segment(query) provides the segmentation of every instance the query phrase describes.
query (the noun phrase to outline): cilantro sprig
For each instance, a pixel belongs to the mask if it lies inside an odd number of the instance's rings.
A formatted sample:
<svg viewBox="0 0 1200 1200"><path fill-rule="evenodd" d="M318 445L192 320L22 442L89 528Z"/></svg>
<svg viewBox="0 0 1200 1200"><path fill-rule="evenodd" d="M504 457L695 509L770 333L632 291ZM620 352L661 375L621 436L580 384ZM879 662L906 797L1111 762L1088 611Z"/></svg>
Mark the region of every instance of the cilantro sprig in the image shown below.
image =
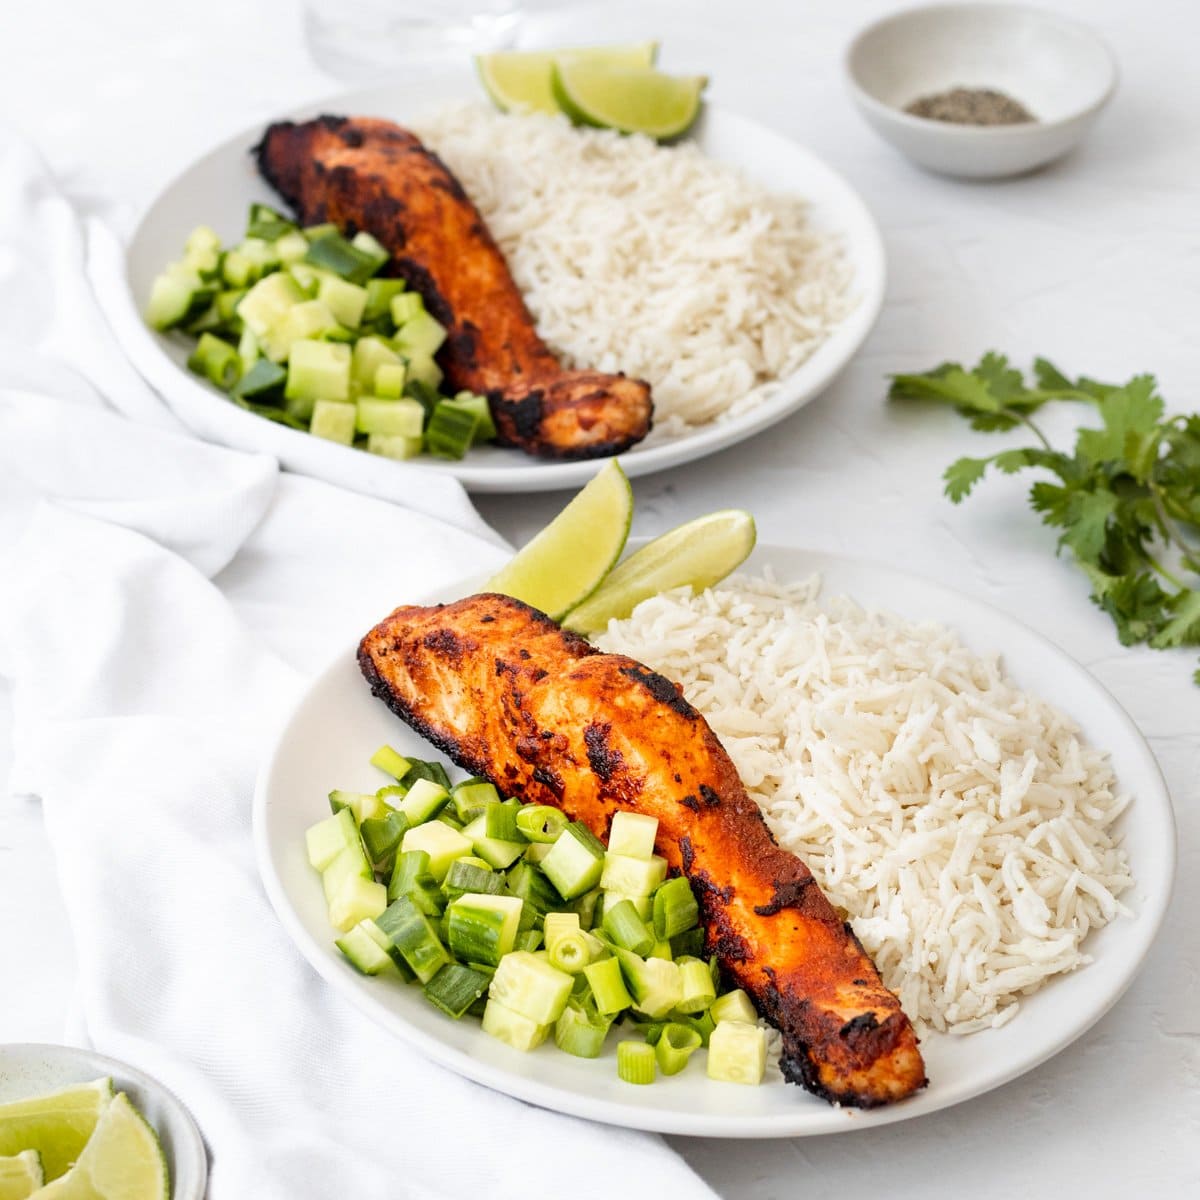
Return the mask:
<svg viewBox="0 0 1200 1200"><path fill-rule="evenodd" d="M945 493L955 504L963 501L992 468L1011 475L1029 468L1046 473L1030 487L1030 503L1047 525L1060 529L1059 548L1067 548L1090 579L1092 600L1113 618L1122 645L1143 643L1159 649L1200 645L1200 414L1167 416L1153 375L1138 375L1119 387L1084 377L1072 380L1043 358L1035 360L1032 384L1000 354L988 353L973 370L948 362L927 373L893 375L889 394L892 399L931 401L952 407L982 432L1028 429L1037 443L987 456L958 458L944 473ZM1071 453L1054 447L1032 417L1042 406L1055 401L1080 402L1095 409L1101 424L1078 429Z"/></svg>

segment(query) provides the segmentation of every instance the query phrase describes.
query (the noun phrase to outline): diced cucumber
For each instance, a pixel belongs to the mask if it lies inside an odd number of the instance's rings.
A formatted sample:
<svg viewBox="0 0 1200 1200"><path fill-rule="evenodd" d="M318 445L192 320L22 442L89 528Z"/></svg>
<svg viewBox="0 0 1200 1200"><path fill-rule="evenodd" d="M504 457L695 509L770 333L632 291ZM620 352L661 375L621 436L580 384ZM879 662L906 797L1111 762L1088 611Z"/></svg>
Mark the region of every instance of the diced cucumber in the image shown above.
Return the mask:
<svg viewBox="0 0 1200 1200"><path fill-rule="evenodd" d="M244 322L238 345L238 353L243 365L243 370L246 374L261 361L276 369L276 365L262 358L260 348L257 337L249 328L245 327ZM277 384L270 385L281 387L286 377L286 373L280 370L278 376ZM240 387L247 375L243 374L243 378L239 383ZM242 392L238 394L247 395L251 393Z"/></svg>
<svg viewBox="0 0 1200 1200"><path fill-rule="evenodd" d="M698 904L690 883L685 876L678 876L662 884L655 893L653 901L653 916L656 936L661 939L669 939L697 925L699 918Z"/></svg>
<svg viewBox="0 0 1200 1200"><path fill-rule="evenodd" d="M399 974L394 961L389 953L388 942L373 919L366 917L334 943L356 970L365 975Z"/></svg>
<svg viewBox="0 0 1200 1200"><path fill-rule="evenodd" d="M696 1015L707 1010L715 999L716 990L709 964L700 959L687 957L679 960L681 988L681 998L677 1006L679 1012L690 1015Z"/></svg>
<svg viewBox="0 0 1200 1200"><path fill-rule="evenodd" d="M572 821L560 836L540 867L563 898L569 900L590 890L598 884L603 868L605 848L584 824Z"/></svg>
<svg viewBox="0 0 1200 1200"><path fill-rule="evenodd" d="M332 234L339 233L337 225L331 222L326 222L304 227L303 226L302 231L308 241L312 241Z"/></svg>
<svg viewBox="0 0 1200 1200"><path fill-rule="evenodd" d="M429 312L422 312L403 322L397 321L397 332L394 338L394 343L401 354L408 356L432 358L445 341L447 334L446 329ZM393 316L395 315L396 305L403 297L398 297L393 300Z"/></svg>
<svg viewBox="0 0 1200 1200"><path fill-rule="evenodd" d="M480 814L463 828L463 835L471 840L474 853L497 869L505 869L513 864L521 856L526 844L487 837L487 824L485 814Z"/></svg>
<svg viewBox="0 0 1200 1200"><path fill-rule="evenodd" d="M354 846L358 838L357 828L352 812L345 809L310 826L306 832L306 847L309 863L318 871L323 872L343 849Z"/></svg>
<svg viewBox="0 0 1200 1200"><path fill-rule="evenodd" d="M282 264L286 266L301 261L307 252L308 242L304 235L297 230L293 229L275 240L274 245L275 251Z"/></svg>
<svg viewBox="0 0 1200 1200"><path fill-rule="evenodd" d="M322 883L327 903L332 904L335 897L343 888L347 880L351 878L372 879L372 872L361 842L356 836L355 842L341 850L322 872Z"/></svg>
<svg viewBox="0 0 1200 1200"><path fill-rule="evenodd" d="M385 279L373 278L366 282L367 303L363 318L367 322L373 322L381 318L390 318L392 299L406 290L404 280L391 278Z"/></svg>
<svg viewBox="0 0 1200 1200"><path fill-rule="evenodd" d="M459 963L445 964L424 988L425 997L452 1018L459 1019L479 1000L486 995L490 979L487 974Z"/></svg>
<svg viewBox="0 0 1200 1200"><path fill-rule="evenodd" d="M402 851L424 850L430 857L429 870L435 880L440 883L445 877L452 862L456 859L472 852L472 843L469 838L439 822L431 821L408 830L401 844Z"/></svg>
<svg viewBox="0 0 1200 1200"><path fill-rule="evenodd" d="M603 892L602 913L625 900L629 901L643 921L651 921L653 914L653 897L631 895L615 892Z"/></svg>
<svg viewBox="0 0 1200 1200"><path fill-rule="evenodd" d="M463 894L472 893L495 895L500 895L505 893L504 875L494 871L482 860L469 855L455 860L451 865L442 886L447 899L451 902Z"/></svg>
<svg viewBox="0 0 1200 1200"><path fill-rule="evenodd" d="M414 384L422 385L436 393L443 380L443 374L431 355L405 353L403 356L406 363L406 385L410 387Z"/></svg>
<svg viewBox="0 0 1200 1200"><path fill-rule="evenodd" d="M513 1011L489 996L482 1018L482 1029L488 1034L520 1051L531 1051L544 1041L551 1028L549 1023L541 1024Z"/></svg>
<svg viewBox="0 0 1200 1200"><path fill-rule="evenodd" d="M398 803L397 807L405 816L411 826L417 826L432 819L449 802L449 792L439 784L427 779L417 779Z"/></svg>
<svg viewBox="0 0 1200 1200"><path fill-rule="evenodd" d="M423 985L427 984L444 965L452 961L428 916L407 897L401 897L386 907L376 922Z"/></svg>
<svg viewBox="0 0 1200 1200"><path fill-rule="evenodd" d="M284 311L271 325L265 334L259 335L261 348L265 355L276 362L288 361L292 350L296 343L302 340L320 340L341 329L331 310L323 301L315 299L303 301ZM349 378L349 351L347 351L347 383Z"/></svg>
<svg viewBox="0 0 1200 1200"><path fill-rule="evenodd" d="M390 775L400 783L411 771L413 764L411 760L403 756L391 746L383 745L370 758L370 764Z"/></svg>
<svg viewBox="0 0 1200 1200"><path fill-rule="evenodd" d="M316 297L321 280L338 277L314 267L302 261L296 261L288 266L287 271L308 300Z"/></svg>
<svg viewBox="0 0 1200 1200"><path fill-rule="evenodd" d="M212 276L217 274L220 266L221 250L221 242L216 232L204 224L193 229L185 241L184 263L203 276Z"/></svg>
<svg viewBox="0 0 1200 1200"><path fill-rule="evenodd" d="M365 918L377 918L387 907L386 887L372 880L356 875L347 878L329 901L329 922L340 931L346 932Z"/></svg>
<svg viewBox="0 0 1200 1200"><path fill-rule="evenodd" d="M613 815L608 840L608 854L649 860L653 854L659 819L649 816L620 810Z"/></svg>
<svg viewBox="0 0 1200 1200"><path fill-rule="evenodd" d="M377 871L384 873L391 871L395 855L410 824L402 812L393 811L381 817L368 818L361 822L359 830L367 856Z"/></svg>
<svg viewBox="0 0 1200 1200"><path fill-rule="evenodd" d="M653 855L648 859L615 854L611 850L606 852L600 886L607 891L614 891L627 895L650 896L666 878L667 862L663 856Z"/></svg>
<svg viewBox="0 0 1200 1200"><path fill-rule="evenodd" d="M474 415L477 420L473 438L475 442L494 440L497 435L497 430L487 398L482 395L462 390L447 402Z"/></svg>
<svg viewBox="0 0 1200 1200"><path fill-rule="evenodd" d="M351 245L357 250L373 259L375 264L373 274L385 265L391 257L389 252L375 237L365 230L359 230L351 240Z"/></svg>
<svg viewBox="0 0 1200 1200"><path fill-rule="evenodd" d="M431 415L425 434L426 447L430 453L436 456L453 460L461 460L471 446L479 422L478 413L472 409L466 408L451 400L444 399L437 402Z"/></svg>
<svg viewBox="0 0 1200 1200"><path fill-rule="evenodd" d="M294 343L291 349L285 393L288 411L303 419L310 419L317 400L347 401L349 393L351 353L348 347L339 344L303 339Z"/></svg>
<svg viewBox="0 0 1200 1200"><path fill-rule="evenodd" d="M747 993L739 988L726 993L713 1001L709 1008L709 1013L715 1023L719 1024L729 1021L735 1021L752 1024L756 1023L758 1015Z"/></svg>
<svg viewBox="0 0 1200 1200"><path fill-rule="evenodd" d="M305 297L296 282L287 274L276 273L260 280L251 287L238 305L237 311L247 327L261 340L286 311L304 301Z"/></svg>
<svg viewBox="0 0 1200 1200"><path fill-rule="evenodd" d="M367 300L366 289L336 277L324 277L318 284L317 299L326 304L338 323L349 329L357 329L362 320Z"/></svg>
<svg viewBox="0 0 1200 1200"><path fill-rule="evenodd" d="M512 951L500 960L489 990L489 997L507 1008L538 1024L547 1024L556 1021L565 1007L573 986L572 976L553 967L547 960L527 951Z"/></svg>
<svg viewBox="0 0 1200 1200"><path fill-rule="evenodd" d="M369 434L366 449L370 453L398 461L409 460L419 455L423 448L424 442L422 437L408 437L401 435Z"/></svg>
<svg viewBox="0 0 1200 1200"><path fill-rule="evenodd" d="M310 432L315 436L347 446L353 445L355 435L356 411L354 404L325 400L315 402L310 423Z"/></svg>
<svg viewBox="0 0 1200 1200"><path fill-rule="evenodd" d="M407 370L404 362L394 364L388 363L381 364L375 372L374 385L374 392L377 397L388 399L398 399L402 396L407 379ZM422 421L424 418L424 410L422 405Z"/></svg>
<svg viewBox="0 0 1200 1200"><path fill-rule="evenodd" d="M606 903L603 917L603 929L608 938L616 945L639 955L646 955L653 949L655 942L653 931L647 927L629 900L623 900L614 906Z"/></svg>
<svg viewBox="0 0 1200 1200"><path fill-rule="evenodd" d="M272 207L261 203L251 203L247 221L246 237L272 242L276 241L291 231L296 231L296 225Z"/></svg>
<svg viewBox="0 0 1200 1200"><path fill-rule="evenodd" d="M196 272L176 265L155 278L144 315L147 322L155 329L166 330L179 324L209 301L209 292Z"/></svg>
<svg viewBox="0 0 1200 1200"><path fill-rule="evenodd" d="M408 399L381 399L361 395L357 401L356 425L359 432L414 438L421 438L424 422L424 409L417 401Z"/></svg>
<svg viewBox="0 0 1200 1200"><path fill-rule="evenodd" d="M381 366L404 367L403 359L384 339L376 336L361 337L355 344L353 351L353 377L365 395L375 393L377 373Z"/></svg>
<svg viewBox="0 0 1200 1200"><path fill-rule="evenodd" d="M477 962L499 967L502 958L513 950L523 903L518 897L481 893L464 893L448 905L448 940L451 951L462 961Z"/></svg>
<svg viewBox="0 0 1200 1200"><path fill-rule="evenodd" d="M394 295L390 303L390 311L394 324L398 329L426 313L422 296L415 292Z"/></svg>
<svg viewBox="0 0 1200 1200"><path fill-rule="evenodd" d="M672 961L659 958L642 958L636 954L618 947L613 951L620 962L623 977L634 999L634 1008L653 1019L660 1019L676 1006L682 997L682 988L679 966Z"/></svg>
<svg viewBox="0 0 1200 1200"><path fill-rule="evenodd" d="M707 1074L711 1079L753 1085L761 1083L765 1072L766 1052L765 1032L756 1024L728 1019L719 1022L710 1035L707 1059Z"/></svg>
<svg viewBox="0 0 1200 1200"><path fill-rule="evenodd" d="M440 915L444 907L445 897L429 870L429 855L424 851L402 851L397 854L388 887L388 898L393 901L403 896L410 898L421 910L430 916Z"/></svg>

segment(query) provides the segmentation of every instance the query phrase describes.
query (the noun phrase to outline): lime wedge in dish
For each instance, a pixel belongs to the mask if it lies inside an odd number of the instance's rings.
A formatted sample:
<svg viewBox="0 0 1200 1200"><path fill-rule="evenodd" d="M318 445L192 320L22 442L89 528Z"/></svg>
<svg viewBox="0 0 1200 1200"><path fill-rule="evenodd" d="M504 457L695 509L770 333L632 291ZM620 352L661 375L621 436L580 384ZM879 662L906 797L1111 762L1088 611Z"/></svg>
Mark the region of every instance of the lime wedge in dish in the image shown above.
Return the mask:
<svg viewBox="0 0 1200 1200"><path fill-rule="evenodd" d="M27 1149L39 1152L46 1180L55 1180L78 1158L102 1115L111 1104L113 1097L112 1081L105 1078L74 1086L53 1094L0 1105L0 1155L13 1156Z"/></svg>
<svg viewBox="0 0 1200 1200"><path fill-rule="evenodd" d="M562 110L576 123L614 129L627 133L642 133L660 140L677 137L690 128L699 113L702 93L707 83L706 76L672 76L648 67L629 67L566 59L555 61L552 78L553 94Z"/></svg>
<svg viewBox="0 0 1200 1200"><path fill-rule="evenodd" d="M557 619L591 595L619 559L628 536L633 510L633 494L628 480L616 459L611 459L543 530L536 535L482 590L514 596Z"/></svg>
<svg viewBox="0 0 1200 1200"><path fill-rule="evenodd" d="M118 1093L101 1116L92 1135L72 1168L38 1193L38 1200L168 1200L170 1189L169 1174L162 1147L154 1130L132 1104L125 1093Z"/></svg>
<svg viewBox="0 0 1200 1200"><path fill-rule="evenodd" d="M622 67L652 67L657 58L658 44L655 40L631 44L572 48L556 50L503 51L476 57L475 62L482 83L493 103L503 111L558 113L560 109L553 92L552 81L554 61L589 62Z"/></svg>
<svg viewBox="0 0 1200 1200"><path fill-rule="evenodd" d="M26 1150L17 1155L0 1157L0 1200L25 1200L44 1183L44 1176L40 1154L35 1150Z"/></svg>
<svg viewBox="0 0 1200 1200"><path fill-rule="evenodd" d="M614 568L592 596L570 611L563 623L565 628L586 634L604 630L610 620L626 618L641 601L667 590L689 585L697 592L714 585L736 569L749 556L756 543L756 527L752 516L744 510L720 510L680 525L643 546Z"/></svg>

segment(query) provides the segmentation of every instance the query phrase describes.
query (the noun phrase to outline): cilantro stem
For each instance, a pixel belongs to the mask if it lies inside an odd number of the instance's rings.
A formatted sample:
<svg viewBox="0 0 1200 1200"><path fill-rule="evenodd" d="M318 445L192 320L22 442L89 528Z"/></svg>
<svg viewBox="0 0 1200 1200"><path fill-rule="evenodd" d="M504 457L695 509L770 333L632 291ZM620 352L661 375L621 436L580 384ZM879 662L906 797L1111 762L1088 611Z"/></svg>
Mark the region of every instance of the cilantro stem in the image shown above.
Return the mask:
<svg viewBox="0 0 1200 1200"><path fill-rule="evenodd" d="M1004 415L1026 426L1039 440L1046 451L1053 452L1053 448L1051 444L1034 422L1021 411L1006 407L1002 409Z"/></svg>
<svg viewBox="0 0 1200 1200"><path fill-rule="evenodd" d="M1149 490L1158 520L1159 529L1164 539L1178 550L1185 566L1194 572L1200 573L1200 564L1193 556L1193 550L1183 539L1167 511L1160 488L1152 482L1149 485ZM1185 586L1172 578L1175 585L1182 588Z"/></svg>

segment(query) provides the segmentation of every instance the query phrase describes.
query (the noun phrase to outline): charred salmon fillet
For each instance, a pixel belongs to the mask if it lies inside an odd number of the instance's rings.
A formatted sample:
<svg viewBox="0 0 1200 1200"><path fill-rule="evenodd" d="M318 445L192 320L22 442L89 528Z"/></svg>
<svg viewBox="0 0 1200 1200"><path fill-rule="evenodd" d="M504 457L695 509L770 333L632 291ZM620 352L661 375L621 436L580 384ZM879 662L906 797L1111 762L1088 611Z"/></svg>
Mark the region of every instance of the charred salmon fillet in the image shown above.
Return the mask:
<svg viewBox="0 0 1200 1200"><path fill-rule="evenodd" d="M504 259L478 211L450 170L410 132L381 119L324 116L302 124L287 122L270 125L255 151L259 170L307 225L333 221L348 235L365 229L393 255L384 273L402 277L423 296L428 309L447 329L448 337L437 357L452 391L463 389L486 395L502 443L548 459L585 459L620 453L644 438L651 425L652 403L648 384L625 376L564 368L542 340Z"/></svg>
<svg viewBox="0 0 1200 1200"><path fill-rule="evenodd" d="M870 1108L899 1100L925 1085L925 1071L913 1028L855 936L837 915L802 860L778 846L714 733L673 683L631 658L601 653L536 610L509 597L482 593L442 607L400 607L363 638L357 656L371 690L403 720L468 771L489 778L505 794L556 806L603 838L616 811L629 810L659 819L658 851L692 882L704 918L708 952L716 954L725 977L748 992L762 1015L782 1033L782 1068L787 1078L836 1103Z"/></svg>

